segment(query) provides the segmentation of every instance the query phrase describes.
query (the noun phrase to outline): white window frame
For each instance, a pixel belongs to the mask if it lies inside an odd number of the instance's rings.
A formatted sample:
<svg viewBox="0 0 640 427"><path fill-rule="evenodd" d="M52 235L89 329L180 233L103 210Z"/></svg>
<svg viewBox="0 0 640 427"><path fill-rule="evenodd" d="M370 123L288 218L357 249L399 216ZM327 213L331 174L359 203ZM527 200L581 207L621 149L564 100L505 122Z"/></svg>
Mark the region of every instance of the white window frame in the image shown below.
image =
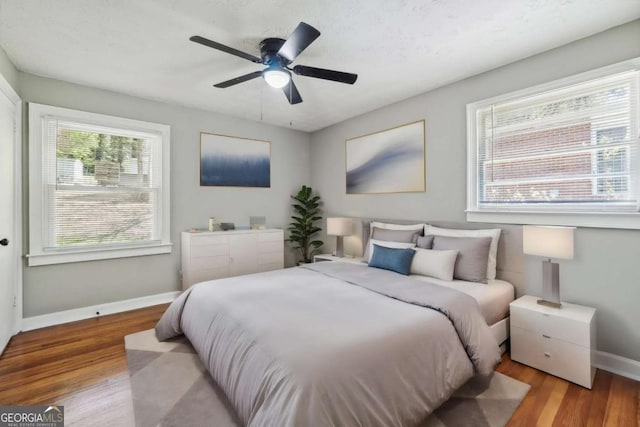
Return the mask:
<svg viewBox="0 0 640 427"><path fill-rule="evenodd" d="M172 249L170 229L170 126L166 125L117 117L34 103L29 103L29 243L28 266L34 266L140 256L171 253ZM46 158L46 142L43 127L44 120L53 118L92 125L127 130L153 135L161 140L161 148L158 152L162 168L160 196L160 209L154 222L160 226L159 234L161 240L150 242L141 242L118 244L110 244L103 247L72 248L44 249L48 231L46 195L44 171Z"/></svg>
<svg viewBox="0 0 640 427"><path fill-rule="evenodd" d="M467 104L467 204L466 217L468 222L478 222L516 224L557 225L605 228L640 229L640 212L608 212L572 211L560 212L541 209L523 208L509 211L484 207L480 209L477 202L478 180L478 170L477 111L493 104L516 100L522 98L537 95L548 91L560 89L594 79L632 70L640 70L640 57L626 61L558 80L476 102ZM635 119L635 127L630 130L640 145L640 135L638 127L640 116ZM640 189L640 176L636 174L629 183L629 188ZM640 167L640 147L634 152L636 164ZM636 77L636 85L640 85L640 78Z"/></svg>

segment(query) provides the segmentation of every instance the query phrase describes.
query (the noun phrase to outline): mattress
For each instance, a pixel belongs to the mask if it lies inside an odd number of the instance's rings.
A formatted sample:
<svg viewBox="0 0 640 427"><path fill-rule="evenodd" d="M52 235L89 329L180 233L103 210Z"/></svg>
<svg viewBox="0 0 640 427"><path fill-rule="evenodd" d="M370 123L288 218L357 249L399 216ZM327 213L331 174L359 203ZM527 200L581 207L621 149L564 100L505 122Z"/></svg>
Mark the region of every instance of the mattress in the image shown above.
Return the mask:
<svg viewBox="0 0 640 427"><path fill-rule="evenodd" d="M497 279L489 280L487 284L457 280L450 281L446 281L430 277L415 275L409 275L414 279L426 281L434 283L438 285L454 289L467 294L472 297L478 302L482 314L488 325L492 325L506 317L509 311L509 305L514 299L514 288L511 283Z"/></svg>

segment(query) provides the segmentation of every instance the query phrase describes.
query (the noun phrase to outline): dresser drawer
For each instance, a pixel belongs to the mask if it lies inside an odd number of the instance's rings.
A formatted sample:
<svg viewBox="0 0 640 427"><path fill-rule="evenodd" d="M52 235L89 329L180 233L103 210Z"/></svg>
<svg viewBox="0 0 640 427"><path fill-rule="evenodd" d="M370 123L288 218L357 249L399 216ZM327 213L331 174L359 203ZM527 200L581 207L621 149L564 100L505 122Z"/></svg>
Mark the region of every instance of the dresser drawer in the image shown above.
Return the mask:
<svg viewBox="0 0 640 427"><path fill-rule="evenodd" d="M230 263L230 256L202 256L204 257L192 258L189 267L193 271L206 270L218 268L223 267L227 267Z"/></svg>
<svg viewBox="0 0 640 427"><path fill-rule="evenodd" d="M191 238L190 255L192 259L202 257L229 255L229 238L226 236L218 236L196 235Z"/></svg>
<svg viewBox="0 0 640 427"><path fill-rule="evenodd" d="M591 344L590 324L558 315L552 315L544 312L536 311L511 305L510 310L510 321L512 326L531 331L539 335L543 335L576 344L583 347L589 348Z"/></svg>
<svg viewBox="0 0 640 427"><path fill-rule="evenodd" d="M260 253L283 253L283 242L284 241L281 240L277 241L273 241L259 242L258 249Z"/></svg>
<svg viewBox="0 0 640 427"><path fill-rule="evenodd" d="M264 272L282 269L282 262L275 262L277 263L271 263L261 264L257 267L259 272Z"/></svg>
<svg viewBox="0 0 640 427"><path fill-rule="evenodd" d="M190 245L193 249L194 246L213 245L224 245L228 244L229 240L229 236L223 236L200 234L194 234L190 240Z"/></svg>
<svg viewBox="0 0 640 427"><path fill-rule="evenodd" d="M230 252L228 243L224 244L216 245L207 245L191 246L191 258L192 260L203 257L220 256L228 256Z"/></svg>
<svg viewBox="0 0 640 427"><path fill-rule="evenodd" d="M258 264L262 265L265 264L271 264L278 263L282 266L284 255L282 251L278 252L268 252L264 253L260 252L258 255Z"/></svg>
<svg viewBox="0 0 640 427"><path fill-rule="evenodd" d="M190 274L188 278L188 286L205 281L213 280L228 277L229 275L229 267L227 265L195 271Z"/></svg>
<svg viewBox="0 0 640 427"><path fill-rule="evenodd" d="M514 326L512 321L511 330L511 356L512 360L520 362L552 374L591 389L593 373L590 349L568 342L553 338L547 338L541 334Z"/></svg>
<svg viewBox="0 0 640 427"><path fill-rule="evenodd" d="M281 243L284 239L283 235L284 236L283 232L264 232L258 234L258 238L259 242L274 242L281 241Z"/></svg>

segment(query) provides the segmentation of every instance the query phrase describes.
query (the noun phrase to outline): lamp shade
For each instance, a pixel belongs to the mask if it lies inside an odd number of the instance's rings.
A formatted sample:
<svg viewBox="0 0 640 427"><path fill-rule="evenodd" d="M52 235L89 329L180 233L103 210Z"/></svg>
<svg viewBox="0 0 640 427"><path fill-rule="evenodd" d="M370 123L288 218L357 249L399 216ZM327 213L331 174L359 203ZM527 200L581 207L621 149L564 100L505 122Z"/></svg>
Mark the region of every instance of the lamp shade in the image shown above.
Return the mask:
<svg viewBox="0 0 640 427"><path fill-rule="evenodd" d="M574 237L575 227L530 226L523 226L523 251L525 254L558 259L573 259L574 255Z"/></svg>
<svg viewBox="0 0 640 427"><path fill-rule="evenodd" d="M333 236L347 236L352 234L353 226L351 218L333 217L329 217L327 220L327 234Z"/></svg>

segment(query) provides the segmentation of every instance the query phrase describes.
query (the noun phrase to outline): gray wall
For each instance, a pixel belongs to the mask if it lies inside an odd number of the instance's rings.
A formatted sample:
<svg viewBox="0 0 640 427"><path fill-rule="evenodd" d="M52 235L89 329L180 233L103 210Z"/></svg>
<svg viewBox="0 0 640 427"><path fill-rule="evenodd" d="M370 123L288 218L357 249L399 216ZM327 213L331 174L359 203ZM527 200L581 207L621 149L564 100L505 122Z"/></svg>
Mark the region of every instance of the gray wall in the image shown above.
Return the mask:
<svg viewBox="0 0 640 427"><path fill-rule="evenodd" d="M18 72L0 48L0 71L25 100L172 125L172 234L175 247L173 254L103 261L26 268L24 281L25 317L78 307L178 290L179 232L192 226L203 227L211 215L241 224L254 214L266 215L270 226L285 226L288 220L288 197L300 184L310 182L322 194L327 213L369 217L464 221L466 189L466 130L465 107L467 103L613 63L640 55L640 20L603 33L430 92L347 121L311 135L276 127L48 79ZM569 301L598 307L598 349L640 361L640 314L636 307L640 297L640 274L635 265L640 246L640 231L631 231L581 228L577 234L576 260L561 263L562 298ZM346 196L344 184L344 139L420 119L427 119L427 193L367 196ZM198 184L198 134L201 130L272 140L272 186L270 190L200 188ZM540 294L540 265L538 260L528 259L525 267L527 293Z"/></svg>
<svg viewBox="0 0 640 427"><path fill-rule="evenodd" d="M0 73L14 89L17 93L18 85L18 72L14 65L7 56L5 51L0 46Z"/></svg>
<svg viewBox="0 0 640 427"><path fill-rule="evenodd" d="M346 121L312 134L311 154L313 159L311 183L324 198L326 213L361 217L465 221L466 193L466 104L632 58L640 56L640 19L558 48L432 91ZM637 267L637 256L640 252L640 231L597 229L578 229L575 260L561 263L561 291L563 300L597 307L598 349L640 361L640 312L637 307L640 296L640 271ZM423 193L378 195L345 195L344 143L346 139L421 119L426 119L426 145L427 191ZM525 267L527 293L540 294L541 268L539 259L527 259Z"/></svg>
<svg viewBox="0 0 640 427"><path fill-rule="evenodd" d="M267 225L273 227L286 227L290 212L290 196L300 185L309 183L310 136L306 133L188 108L161 103L23 73L19 73L19 89L24 101L33 102L171 125L171 231L174 247L173 254L24 268L24 317L97 304L179 290L178 274L180 247L179 233L191 227L206 228L210 216L241 225L248 225L250 215L263 215L267 217ZM272 141L271 189L244 189L199 187L199 131L203 131ZM293 265L292 253L287 253L287 265ZM213 89L204 96L216 96ZM25 214L25 225L29 220Z"/></svg>

